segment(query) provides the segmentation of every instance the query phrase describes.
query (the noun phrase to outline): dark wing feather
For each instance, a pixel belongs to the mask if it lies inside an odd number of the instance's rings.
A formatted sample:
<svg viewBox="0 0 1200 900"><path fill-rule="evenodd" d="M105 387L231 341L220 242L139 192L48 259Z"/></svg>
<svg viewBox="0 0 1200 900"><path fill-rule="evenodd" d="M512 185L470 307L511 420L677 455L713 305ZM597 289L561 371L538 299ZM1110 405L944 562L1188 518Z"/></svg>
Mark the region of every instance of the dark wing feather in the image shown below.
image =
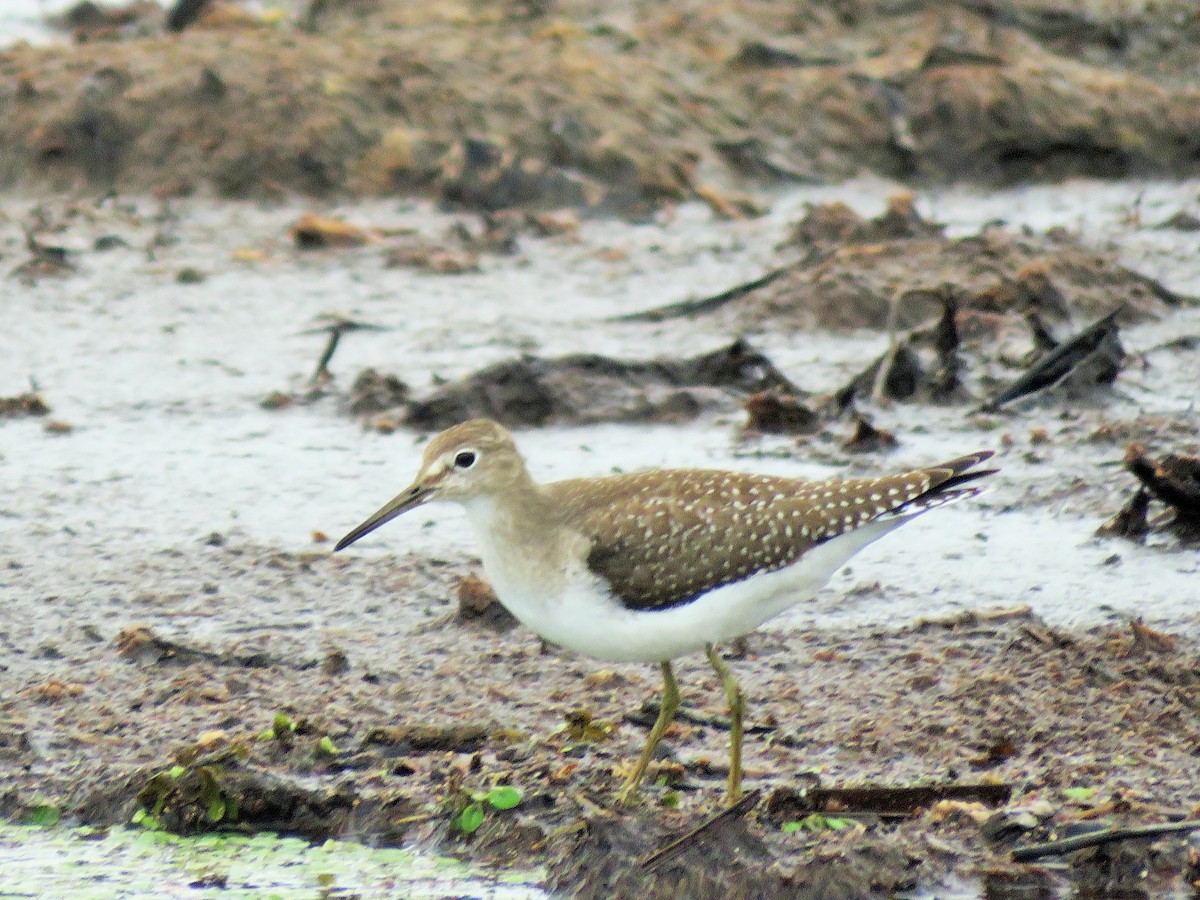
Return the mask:
<svg viewBox="0 0 1200 900"><path fill-rule="evenodd" d="M574 510L567 523L592 541L586 564L627 608L641 610L665 609L685 603L702 593L762 571L776 570L796 562L809 548L883 516L908 517L976 491L959 487L992 471L969 471L992 454L982 452L916 471L886 477L825 482L709 470L668 470L560 482L547 486L566 509Z"/></svg>
<svg viewBox="0 0 1200 900"><path fill-rule="evenodd" d="M701 593L766 568L777 568L795 560L811 542L798 541L798 526L787 537L781 528L779 534L750 514L751 505L801 490L806 482L757 475L705 470L659 470L600 478L557 482L546 487L568 513L567 525L586 536L591 543L587 566L610 586L615 596L629 609L661 609L685 603Z"/></svg>

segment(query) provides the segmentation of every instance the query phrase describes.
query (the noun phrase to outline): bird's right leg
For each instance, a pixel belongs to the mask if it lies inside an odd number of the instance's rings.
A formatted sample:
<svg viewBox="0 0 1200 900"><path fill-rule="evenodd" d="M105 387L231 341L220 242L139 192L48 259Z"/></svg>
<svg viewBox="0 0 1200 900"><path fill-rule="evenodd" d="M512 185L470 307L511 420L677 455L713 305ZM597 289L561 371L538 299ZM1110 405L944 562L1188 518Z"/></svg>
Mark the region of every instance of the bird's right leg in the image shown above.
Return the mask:
<svg viewBox="0 0 1200 900"><path fill-rule="evenodd" d="M664 681L664 690L658 716L649 734L644 748L635 765L633 770L617 794L617 803L626 805L636 797L639 787L660 740L673 719L680 705L680 696L677 683L669 660L660 663Z"/></svg>

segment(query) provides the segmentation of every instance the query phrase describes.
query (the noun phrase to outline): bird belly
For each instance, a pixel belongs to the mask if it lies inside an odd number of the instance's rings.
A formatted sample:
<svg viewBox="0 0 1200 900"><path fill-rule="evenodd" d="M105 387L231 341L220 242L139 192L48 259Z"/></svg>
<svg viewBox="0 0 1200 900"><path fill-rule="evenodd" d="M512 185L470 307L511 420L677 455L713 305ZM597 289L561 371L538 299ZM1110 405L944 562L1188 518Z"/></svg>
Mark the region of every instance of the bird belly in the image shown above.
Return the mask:
<svg viewBox="0 0 1200 900"><path fill-rule="evenodd" d="M520 621L544 639L602 660L617 662L658 662L703 649L706 644L730 640L749 632L791 606L814 595L855 552L902 523L896 520L870 524L814 547L792 565L715 588L686 603L659 610L631 610L622 605L600 580L582 571L570 578L556 597L534 596L510 583L496 586L499 599Z"/></svg>

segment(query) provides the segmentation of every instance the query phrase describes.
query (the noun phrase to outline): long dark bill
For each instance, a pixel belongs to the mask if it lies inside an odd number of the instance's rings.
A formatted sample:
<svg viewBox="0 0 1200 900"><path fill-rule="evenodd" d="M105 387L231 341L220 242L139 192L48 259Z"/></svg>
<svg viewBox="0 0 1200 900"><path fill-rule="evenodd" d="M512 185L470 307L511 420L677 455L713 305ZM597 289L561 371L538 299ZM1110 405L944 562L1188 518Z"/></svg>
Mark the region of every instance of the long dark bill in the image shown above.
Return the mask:
<svg viewBox="0 0 1200 900"><path fill-rule="evenodd" d="M334 551L339 551L398 516L426 502L434 492L434 487L416 484L412 486L400 494L351 531L336 544Z"/></svg>

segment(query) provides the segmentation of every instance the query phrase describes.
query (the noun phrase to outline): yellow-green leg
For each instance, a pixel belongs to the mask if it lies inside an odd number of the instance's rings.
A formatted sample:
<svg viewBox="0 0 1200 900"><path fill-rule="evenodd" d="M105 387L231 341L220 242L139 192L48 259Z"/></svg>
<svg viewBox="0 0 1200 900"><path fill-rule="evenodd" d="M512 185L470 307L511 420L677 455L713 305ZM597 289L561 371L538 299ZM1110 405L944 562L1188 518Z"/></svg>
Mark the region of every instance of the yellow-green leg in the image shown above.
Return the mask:
<svg viewBox="0 0 1200 900"><path fill-rule="evenodd" d="M617 802L621 804L630 803L636 796L642 779L652 759L657 746L680 706L680 696L677 683L669 661L664 661L660 664L664 681L664 690L657 719L648 736L646 744L631 773L618 793Z"/></svg>
<svg viewBox="0 0 1200 900"><path fill-rule="evenodd" d="M711 644L706 644L706 653L710 663L720 679L726 695L730 713L730 748L729 773L727 787L727 802L731 804L736 803L741 797L744 697L737 680Z"/></svg>

